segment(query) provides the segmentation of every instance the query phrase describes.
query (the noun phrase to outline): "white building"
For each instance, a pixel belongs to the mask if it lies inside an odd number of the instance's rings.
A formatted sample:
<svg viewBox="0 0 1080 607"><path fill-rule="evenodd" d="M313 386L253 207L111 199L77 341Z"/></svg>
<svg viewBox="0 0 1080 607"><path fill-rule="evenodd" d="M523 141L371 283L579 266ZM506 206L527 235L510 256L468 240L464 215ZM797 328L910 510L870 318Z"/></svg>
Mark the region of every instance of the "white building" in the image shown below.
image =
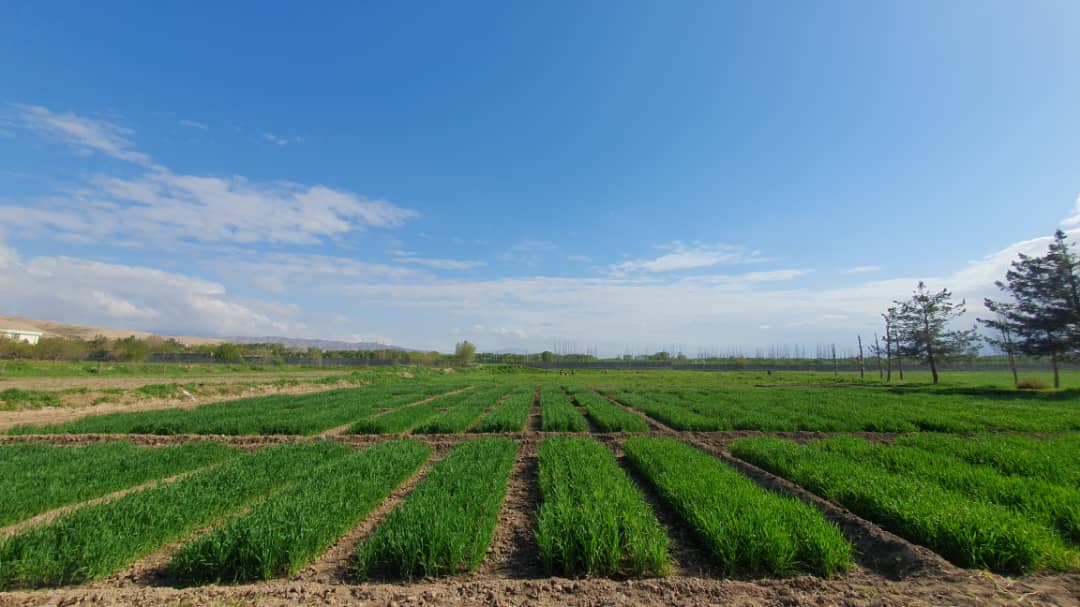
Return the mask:
<svg viewBox="0 0 1080 607"><path fill-rule="evenodd" d="M0 338L11 339L27 343L31 345L36 345L43 334L42 332L28 330L14 329L0 329Z"/></svg>

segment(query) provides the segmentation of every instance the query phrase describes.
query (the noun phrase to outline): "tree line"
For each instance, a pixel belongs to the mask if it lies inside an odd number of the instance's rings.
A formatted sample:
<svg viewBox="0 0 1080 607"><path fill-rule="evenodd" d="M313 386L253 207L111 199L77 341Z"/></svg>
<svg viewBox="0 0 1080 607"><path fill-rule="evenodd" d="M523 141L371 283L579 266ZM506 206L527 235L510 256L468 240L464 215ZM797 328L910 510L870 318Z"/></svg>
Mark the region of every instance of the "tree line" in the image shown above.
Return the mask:
<svg viewBox="0 0 1080 607"><path fill-rule="evenodd" d="M890 381L894 361L903 379L902 361L906 358L918 360L929 366L934 384L938 383L938 366L945 361L974 355L983 341L1005 353L1016 386L1020 385L1016 363L1018 356L1050 359L1054 380L1054 388L1060 388L1060 363L1080 357L1080 260L1069 244L1065 232L1057 230L1044 256L1020 255L1011 264L1004 279L994 283L1005 296L1002 300L987 298L983 302L990 316L976 320L991 332L981 338L975 325L969 329L949 329L950 325L966 312L965 301L953 302L949 289L931 293L920 280L910 299L894 301L884 314L884 349L876 345L871 352L885 354Z"/></svg>

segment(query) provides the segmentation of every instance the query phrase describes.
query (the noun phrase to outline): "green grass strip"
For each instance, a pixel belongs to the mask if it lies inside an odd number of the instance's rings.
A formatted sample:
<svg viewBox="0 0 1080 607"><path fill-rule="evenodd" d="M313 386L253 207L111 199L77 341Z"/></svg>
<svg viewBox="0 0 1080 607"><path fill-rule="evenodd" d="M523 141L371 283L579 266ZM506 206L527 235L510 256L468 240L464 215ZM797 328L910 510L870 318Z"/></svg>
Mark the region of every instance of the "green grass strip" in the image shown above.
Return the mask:
<svg viewBox="0 0 1080 607"><path fill-rule="evenodd" d="M0 446L0 526L10 525L58 507L78 503L157 479L175 475L223 460L238 451L219 443L198 441L170 447L141 447L125 441L116 441L77 446L57 446L41 444L12 444Z"/></svg>
<svg viewBox="0 0 1080 607"><path fill-rule="evenodd" d="M780 438L738 439L730 444L731 452L738 457L789 479L824 497L839 502L854 512L916 543L927 546L955 564L965 567L984 568L1000 573L1015 574L1043 570L1065 570L1078 566L1077 555L1066 547L1060 537L1045 527L1032 522L1001 506L945 489L931 481L890 472L879 467L838 454L818 451Z"/></svg>
<svg viewBox="0 0 1080 607"><path fill-rule="evenodd" d="M513 441L493 437L461 442L445 459L437 463L400 506L392 512L357 551L357 571L360 577L387 576L408 578L451 574L464 570L475 570L482 562L495 527L517 448Z"/></svg>
<svg viewBox="0 0 1080 607"><path fill-rule="evenodd" d="M486 387L470 391L464 401L452 407L425 423L419 425L412 430L412 434L453 434L465 432L488 408L493 406L506 391L504 387Z"/></svg>
<svg viewBox="0 0 1080 607"><path fill-rule="evenodd" d="M536 535L542 564L548 573L569 576L582 574L607 575L622 573L637 575L665 575L669 569L666 534L640 493L620 467L609 450L593 439L574 437L554 437L542 442L539 451L539 473L542 498Z"/></svg>
<svg viewBox="0 0 1080 607"><path fill-rule="evenodd" d="M336 443L319 441L269 447L253 453L234 457L211 469L199 472L173 483L163 484L94 506L85 507L61 516L50 523L31 528L0 543L0 590L21 587L29 588L77 583L100 578L116 571L158 548L218 519L309 473L312 466L330 458L343 456L349 449Z"/></svg>
<svg viewBox="0 0 1080 607"><path fill-rule="evenodd" d="M969 437L957 437L938 434L923 434L896 438L895 445L919 448L926 451L957 457L974 464L990 466L1006 474L1040 479L1069 487L1080 487L1080 435L1069 435L1047 439L998 434Z"/></svg>
<svg viewBox="0 0 1080 607"><path fill-rule="evenodd" d="M603 397L585 389L581 389L572 392L575 399L581 405L585 407L589 415L600 429L606 432L647 432L649 429L648 425L641 417L618 406Z"/></svg>
<svg viewBox="0 0 1080 607"><path fill-rule="evenodd" d="M431 453L430 447L416 441L402 440L381 443L345 457L331 460L311 470L308 477L256 506L253 510L186 545L172 559L170 569L178 578L200 582L234 582L270 579L294 574L308 564L364 518L399 485L415 472Z"/></svg>
<svg viewBox="0 0 1080 607"><path fill-rule="evenodd" d="M853 459L878 465L890 471L931 481L947 489L963 493L978 499L994 502L1017 512L1030 520L1058 530L1063 537L1075 543L1080 543L1080 488L1056 485L1040 479L1005 475L991 467L972 464L958 458L941 453L932 453L911 447L874 444L855 437L837 437L821 441L812 441L809 445L812 449L839 453Z"/></svg>
<svg viewBox="0 0 1080 607"><path fill-rule="evenodd" d="M547 432L587 432L589 428L586 419L576 410L558 385L546 385L541 388L540 405L542 419L541 430Z"/></svg>
<svg viewBox="0 0 1080 607"><path fill-rule="evenodd" d="M525 429L525 425L533 407L535 394L531 389L526 392L512 393L506 398L502 405L489 413L474 427L473 432L520 432Z"/></svg>
<svg viewBox="0 0 1080 607"><path fill-rule="evenodd" d="M702 538L725 573L777 576L784 577L808 573L828 577L846 571L852 564L851 545L835 525L824 520L819 511L797 499L777 495L763 490L752 481L715 458L675 439L638 437L627 440L623 446L629 460L646 476L669 506Z"/></svg>
<svg viewBox="0 0 1080 607"><path fill-rule="evenodd" d="M375 413L382 408L392 408L420 400L439 391L453 389L448 387L405 385L391 385L344 389L297 396L289 395L262 396L206 405L191 409L170 409L88 416L65 424L38 426L20 426L11 430L9 434L72 433L123 433L169 435L184 434L263 435L308 435L339 426Z"/></svg>
<svg viewBox="0 0 1080 607"><path fill-rule="evenodd" d="M460 393L438 397L424 403L402 407L385 413L368 417L357 422L347 431L351 434L397 434L406 432L417 426L425 423L444 412L465 402L469 399L471 390Z"/></svg>

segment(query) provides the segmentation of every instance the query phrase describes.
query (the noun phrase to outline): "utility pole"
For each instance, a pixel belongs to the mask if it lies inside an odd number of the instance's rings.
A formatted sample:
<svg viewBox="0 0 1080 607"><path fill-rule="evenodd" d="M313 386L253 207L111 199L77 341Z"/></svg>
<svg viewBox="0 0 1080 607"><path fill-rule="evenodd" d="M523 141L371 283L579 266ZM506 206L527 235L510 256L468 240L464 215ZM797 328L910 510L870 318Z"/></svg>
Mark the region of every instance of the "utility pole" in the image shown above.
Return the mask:
<svg viewBox="0 0 1080 607"><path fill-rule="evenodd" d="M859 365L860 379L864 379L864 362L863 349L861 339L861 335L857 335L857 340L858 338L859 356L858 361Z"/></svg>
<svg viewBox="0 0 1080 607"><path fill-rule="evenodd" d="M874 336L875 338L875 345L874 350L877 361L877 365L879 372L879 379L882 379L884 376L882 368L882 363L880 353L880 346L877 333L875 332Z"/></svg>

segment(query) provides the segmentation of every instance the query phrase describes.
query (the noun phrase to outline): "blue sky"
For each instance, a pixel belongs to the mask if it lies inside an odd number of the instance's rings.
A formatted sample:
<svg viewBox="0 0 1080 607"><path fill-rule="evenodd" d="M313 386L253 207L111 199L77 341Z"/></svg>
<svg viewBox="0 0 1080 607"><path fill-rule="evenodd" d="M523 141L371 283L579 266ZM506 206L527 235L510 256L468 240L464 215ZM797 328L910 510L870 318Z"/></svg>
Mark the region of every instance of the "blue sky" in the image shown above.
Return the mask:
<svg viewBox="0 0 1080 607"><path fill-rule="evenodd" d="M789 2L357 3L307 8L291 3L34 3L0 6L0 313L179 334L300 336L373 340L446 351L467 337L483 350L544 349L566 341L608 354L678 348L688 352L851 341L876 329L877 314L921 279L979 303L1017 251L1040 250L1053 229L1076 227L1080 186L1080 30L1080 6L1074 3Z"/></svg>

